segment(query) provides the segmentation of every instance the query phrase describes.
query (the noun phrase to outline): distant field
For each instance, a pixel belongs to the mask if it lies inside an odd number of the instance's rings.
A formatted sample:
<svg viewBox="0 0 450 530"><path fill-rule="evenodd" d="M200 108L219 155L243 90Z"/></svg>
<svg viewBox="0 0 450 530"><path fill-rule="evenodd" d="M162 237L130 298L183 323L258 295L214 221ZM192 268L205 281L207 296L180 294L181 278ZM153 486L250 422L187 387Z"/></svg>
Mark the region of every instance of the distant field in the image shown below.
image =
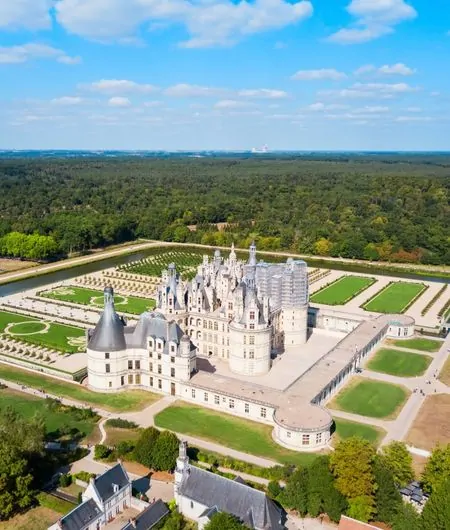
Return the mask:
<svg viewBox="0 0 450 530"><path fill-rule="evenodd" d="M413 339L399 340L390 340L389 342L396 346L406 348L424 351L429 352L435 352L439 350L442 346L442 341L424 338L411 338Z"/></svg>
<svg viewBox="0 0 450 530"><path fill-rule="evenodd" d="M104 304L104 296L103 291L74 286L66 286L56 288L52 290L40 293L40 296L51 299L102 308ZM126 296L115 294L114 299L115 306L117 310L132 314L140 314L155 307L155 300L130 296Z"/></svg>
<svg viewBox="0 0 450 530"><path fill-rule="evenodd" d="M386 433L383 429L377 427L355 422L350 421L338 418L334 418L336 430L335 431L335 438L333 444L334 446L337 441L355 436L363 438L376 445L378 445Z"/></svg>
<svg viewBox="0 0 450 530"><path fill-rule="evenodd" d="M426 289L425 285L420 283L402 282L393 282L383 289L373 298L362 307L368 311L383 313L404 313L413 300L420 295L420 293Z"/></svg>
<svg viewBox="0 0 450 530"><path fill-rule="evenodd" d="M119 266L119 270L127 272L159 277L161 276L161 272L166 269L170 263L175 263L178 272L186 279L192 279L195 275L198 267L202 262L204 253L212 254L211 251L203 249L185 251L183 250L169 250L161 247L160 253L149 256L139 261Z"/></svg>
<svg viewBox="0 0 450 530"><path fill-rule="evenodd" d="M86 346L85 331L84 329L52 322L45 320L10 312L0 311L0 332L6 333L19 340L31 343L37 345L54 349L66 353L76 353L80 351L85 351Z"/></svg>
<svg viewBox="0 0 450 530"><path fill-rule="evenodd" d="M300 465L305 465L309 463L316 457L312 454L306 453L299 453L283 448L271 439L272 427L259 423L234 417L230 415L205 409L203 408L178 402L155 415L155 426L167 429L183 434L194 436L215 442L239 451L263 457L283 463L290 463Z"/></svg>
<svg viewBox="0 0 450 530"><path fill-rule="evenodd" d="M141 390L133 390L116 393L104 393L94 392L80 385L62 381L46 376L0 364L0 378L23 385L38 389L43 389L49 393L58 397L63 397L76 400L89 405L103 408L107 410L121 412L127 412L141 410L160 399L159 395Z"/></svg>
<svg viewBox="0 0 450 530"><path fill-rule="evenodd" d="M344 276L315 293L311 297L311 302L329 305L343 305L352 299L371 285L377 281L373 278L371 278L356 276Z"/></svg>
<svg viewBox="0 0 450 530"><path fill-rule="evenodd" d="M360 378L354 378L354 380L337 395L327 407L355 414L377 418L391 419L396 416L408 397L409 391L404 387L388 383Z"/></svg>
<svg viewBox="0 0 450 530"><path fill-rule="evenodd" d="M432 361L432 357L424 355L383 348L378 351L372 359L367 363L367 369L400 377L415 377L421 375L425 372Z"/></svg>

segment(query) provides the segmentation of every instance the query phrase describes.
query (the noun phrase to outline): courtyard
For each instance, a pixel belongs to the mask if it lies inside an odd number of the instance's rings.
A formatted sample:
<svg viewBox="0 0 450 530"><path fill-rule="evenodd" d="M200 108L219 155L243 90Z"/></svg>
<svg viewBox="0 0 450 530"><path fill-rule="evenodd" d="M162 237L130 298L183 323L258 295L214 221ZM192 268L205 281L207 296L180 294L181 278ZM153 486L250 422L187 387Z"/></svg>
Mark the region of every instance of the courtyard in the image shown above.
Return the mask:
<svg viewBox="0 0 450 530"><path fill-rule="evenodd" d="M370 286L377 281L375 278L356 276L343 276L343 277L324 287L311 296L311 302L328 305L344 305Z"/></svg>
<svg viewBox="0 0 450 530"><path fill-rule="evenodd" d="M432 361L432 357L415 353L386 348L382 348L376 352L375 356L367 363L366 367L370 370L400 377L415 377L423 375Z"/></svg>

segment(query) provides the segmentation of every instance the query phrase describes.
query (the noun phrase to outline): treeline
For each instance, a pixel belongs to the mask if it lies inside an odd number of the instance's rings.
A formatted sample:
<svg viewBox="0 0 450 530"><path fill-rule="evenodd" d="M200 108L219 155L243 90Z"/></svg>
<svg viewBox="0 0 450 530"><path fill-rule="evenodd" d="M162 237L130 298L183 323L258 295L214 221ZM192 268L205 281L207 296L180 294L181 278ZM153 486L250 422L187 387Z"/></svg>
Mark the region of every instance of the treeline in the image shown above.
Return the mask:
<svg viewBox="0 0 450 530"><path fill-rule="evenodd" d="M290 158L278 159L143 159L0 160L0 237L12 232L50 236L58 247L53 251L65 254L142 238L220 245L236 244L245 248L253 237L261 250L288 250L301 253L353 258L442 264L450 262L448 236L450 225L449 189L450 185L450 159L444 156L428 157L387 156L378 158L349 157L335 160ZM227 223L218 229L217 223Z"/></svg>
<svg viewBox="0 0 450 530"><path fill-rule="evenodd" d="M52 236L47 236L34 233L29 235L17 232L11 232L0 238L0 256L30 260L48 260L57 256L61 253L60 247Z"/></svg>

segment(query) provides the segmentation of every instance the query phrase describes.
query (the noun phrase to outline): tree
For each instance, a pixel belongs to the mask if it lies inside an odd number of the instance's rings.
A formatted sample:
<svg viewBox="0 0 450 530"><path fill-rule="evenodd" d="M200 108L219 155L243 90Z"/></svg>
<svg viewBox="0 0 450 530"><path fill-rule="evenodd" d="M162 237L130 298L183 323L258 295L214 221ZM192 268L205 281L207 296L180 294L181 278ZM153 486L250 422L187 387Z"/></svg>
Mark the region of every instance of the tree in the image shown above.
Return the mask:
<svg viewBox="0 0 450 530"><path fill-rule="evenodd" d="M443 446L438 446L433 450L431 455L426 464L422 477L423 485L426 492L431 493L442 484L445 478L450 476L450 444Z"/></svg>
<svg viewBox="0 0 450 530"><path fill-rule="evenodd" d="M404 486L411 482L414 478L414 474L412 466L412 457L405 444L399 441L392 441L391 443L383 447L381 455L382 455L384 465L389 468L392 473L395 483L400 486Z"/></svg>
<svg viewBox="0 0 450 530"><path fill-rule="evenodd" d="M401 503L398 508L397 512L393 518L392 523L392 530L421 530L421 527L419 515L415 508L410 504L405 503Z"/></svg>
<svg viewBox="0 0 450 530"><path fill-rule="evenodd" d="M267 492L268 490L268 494L272 499L276 499L281 493L282 489L280 486L278 481L274 480L273 480L269 482Z"/></svg>
<svg viewBox="0 0 450 530"><path fill-rule="evenodd" d="M246 528L237 518L230 514L220 512L213 515L210 522L205 525L204 530L242 530Z"/></svg>
<svg viewBox="0 0 450 530"><path fill-rule="evenodd" d="M175 434L169 431L163 431L157 438L152 451L152 457L153 469L161 471L172 471L175 467L179 449L179 440Z"/></svg>
<svg viewBox="0 0 450 530"><path fill-rule="evenodd" d="M375 450L374 446L364 439L356 437L352 437L341 441L337 445L335 450L330 457L330 463L331 469L336 479L336 487L348 500L360 496L372 496L375 489L375 480L372 469L372 465L375 457Z"/></svg>
<svg viewBox="0 0 450 530"><path fill-rule="evenodd" d="M94 458L97 459L105 459L111 454L111 450L109 447L102 444L98 444L95 446L94 453Z"/></svg>
<svg viewBox="0 0 450 530"><path fill-rule="evenodd" d="M345 498L333 485L329 492L324 500L323 510L330 518L334 522L338 523L340 519L342 514L347 510L348 504Z"/></svg>
<svg viewBox="0 0 450 530"><path fill-rule="evenodd" d="M334 485L334 478L330 470L328 456L323 455L316 458L309 469L308 494L308 512L312 517L316 517L323 512L327 513L332 520L339 521L340 517L347 507L347 503L341 493L337 491Z"/></svg>
<svg viewBox="0 0 450 530"><path fill-rule="evenodd" d="M308 512L308 482L309 474L307 468L300 468L295 471L287 480L285 489L282 493L282 503L288 507L297 510L303 518Z"/></svg>
<svg viewBox="0 0 450 530"><path fill-rule="evenodd" d="M367 495L362 495L351 498L349 501L349 504L347 512L348 516L363 522L367 522L371 520L375 512L375 510L372 497Z"/></svg>
<svg viewBox="0 0 450 530"><path fill-rule="evenodd" d="M385 464L385 459L383 458L376 457L374 464L374 472L376 484L377 486L375 494L375 503L377 515L377 520L382 522L389 523L393 520L402 502L401 496L395 484L393 475L389 468Z"/></svg>
<svg viewBox="0 0 450 530"><path fill-rule="evenodd" d="M154 463L153 458L153 452L157 441L160 435L160 431L154 427L150 427L143 430L136 444L134 451L134 456L136 461L149 468L153 468Z"/></svg>
<svg viewBox="0 0 450 530"><path fill-rule="evenodd" d="M427 503L426 503L422 513L421 523L423 530L448 530L450 526L450 478L448 474L446 478L435 487Z"/></svg>

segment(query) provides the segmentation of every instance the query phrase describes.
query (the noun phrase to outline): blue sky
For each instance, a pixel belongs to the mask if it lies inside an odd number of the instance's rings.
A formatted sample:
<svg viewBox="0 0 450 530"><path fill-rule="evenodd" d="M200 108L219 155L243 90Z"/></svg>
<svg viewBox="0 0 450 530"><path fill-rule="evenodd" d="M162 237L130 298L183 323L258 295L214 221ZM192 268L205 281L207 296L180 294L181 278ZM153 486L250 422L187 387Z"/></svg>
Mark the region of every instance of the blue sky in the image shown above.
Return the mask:
<svg viewBox="0 0 450 530"><path fill-rule="evenodd" d="M272 149L327 150L450 150L450 10L447 0L125 0L0 0L0 149L248 149L266 144Z"/></svg>

